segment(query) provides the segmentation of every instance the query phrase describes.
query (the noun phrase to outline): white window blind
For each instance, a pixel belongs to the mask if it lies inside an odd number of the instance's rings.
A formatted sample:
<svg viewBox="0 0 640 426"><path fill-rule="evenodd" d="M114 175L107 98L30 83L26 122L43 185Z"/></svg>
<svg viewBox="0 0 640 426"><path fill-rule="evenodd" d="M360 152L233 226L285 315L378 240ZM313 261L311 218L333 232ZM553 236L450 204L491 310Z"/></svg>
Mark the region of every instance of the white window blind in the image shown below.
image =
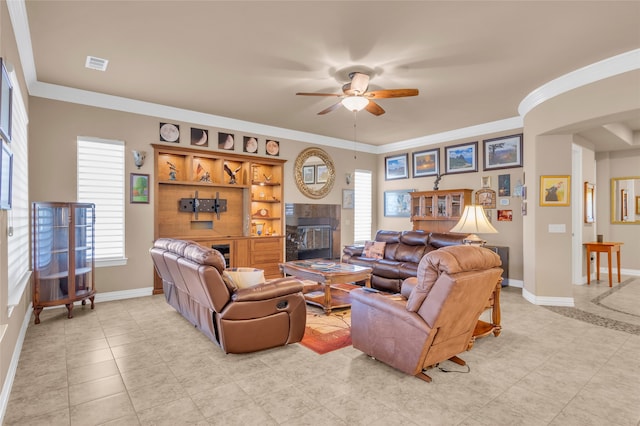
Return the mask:
<svg viewBox="0 0 640 426"><path fill-rule="evenodd" d="M94 203L96 207L95 238L95 259L97 264L108 265L108 261L121 261L125 258L124 243L125 230L124 205L125 196L124 151L124 142L80 137L77 142L77 196L78 202L85 202Z"/></svg>
<svg viewBox="0 0 640 426"><path fill-rule="evenodd" d="M372 175L371 171L365 170L355 170L354 179L354 243L363 243L368 240L371 240L372 204Z"/></svg>
<svg viewBox="0 0 640 426"><path fill-rule="evenodd" d="M30 253L29 248L30 238L29 219L30 213L28 183L28 117L18 81L14 72L10 72L10 78L13 86L12 107L12 141L9 146L13 154L12 201L12 209L8 211L8 225L9 229L7 242L8 278L8 305L12 306L18 303L29 281L30 273Z"/></svg>

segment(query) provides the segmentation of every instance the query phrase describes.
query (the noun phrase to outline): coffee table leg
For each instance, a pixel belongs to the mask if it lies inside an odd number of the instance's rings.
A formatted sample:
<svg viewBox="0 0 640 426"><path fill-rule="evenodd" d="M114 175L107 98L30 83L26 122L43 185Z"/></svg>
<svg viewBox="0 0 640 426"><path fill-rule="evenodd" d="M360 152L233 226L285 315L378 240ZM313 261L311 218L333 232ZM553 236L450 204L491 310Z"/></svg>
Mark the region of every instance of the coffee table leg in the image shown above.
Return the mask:
<svg viewBox="0 0 640 426"><path fill-rule="evenodd" d="M332 309L331 304L331 284L329 283L324 283L324 304L323 308L326 315L330 314Z"/></svg>

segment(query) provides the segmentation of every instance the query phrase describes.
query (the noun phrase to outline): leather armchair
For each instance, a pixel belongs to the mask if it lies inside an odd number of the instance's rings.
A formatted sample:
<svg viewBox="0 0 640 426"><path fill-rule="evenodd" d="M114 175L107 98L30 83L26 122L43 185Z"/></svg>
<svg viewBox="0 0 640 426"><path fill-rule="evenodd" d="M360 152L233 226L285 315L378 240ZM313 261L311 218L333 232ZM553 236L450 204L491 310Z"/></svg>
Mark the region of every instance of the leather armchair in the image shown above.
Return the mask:
<svg viewBox="0 0 640 426"><path fill-rule="evenodd" d="M468 348L475 326L502 274L500 257L490 250L474 246L461 245L445 247L430 252L421 259L417 273L417 285L403 285L401 294L392 296L381 293L370 293L358 288L351 292L352 309L351 332L353 347L397 369L430 382L431 378L422 371L448 359L464 366L465 362L456 356Z"/></svg>
<svg viewBox="0 0 640 426"><path fill-rule="evenodd" d="M163 238L155 241L150 251L157 273L162 278L164 294L168 303L227 353L246 353L297 342L303 338L306 322L306 305L302 290L303 286L301 281L292 277L270 280L265 283L245 288L239 288L232 282L222 279L226 261L220 252L188 241Z"/></svg>

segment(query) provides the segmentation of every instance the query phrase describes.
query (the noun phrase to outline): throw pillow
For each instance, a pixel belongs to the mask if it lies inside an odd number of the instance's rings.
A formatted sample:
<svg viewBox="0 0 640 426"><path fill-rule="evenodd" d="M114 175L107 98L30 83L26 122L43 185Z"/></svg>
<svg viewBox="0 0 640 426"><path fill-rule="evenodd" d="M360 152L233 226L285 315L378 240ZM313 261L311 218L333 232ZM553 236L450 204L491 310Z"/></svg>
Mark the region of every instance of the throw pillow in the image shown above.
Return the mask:
<svg viewBox="0 0 640 426"><path fill-rule="evenodd" d="M366 241L363 252L363 256L367 258L376 259L384 259L384 253L386 242L370 241Z"/></svg>
<svg viewBox="0 0 640 426"><path fill-rule="evenodd" d="M264 273L262 269L251 268L245 267L241 267L237 268L231 268L224 271L231 279L235 285L239 288L245 288L261 284L265 282Z"/></svg>

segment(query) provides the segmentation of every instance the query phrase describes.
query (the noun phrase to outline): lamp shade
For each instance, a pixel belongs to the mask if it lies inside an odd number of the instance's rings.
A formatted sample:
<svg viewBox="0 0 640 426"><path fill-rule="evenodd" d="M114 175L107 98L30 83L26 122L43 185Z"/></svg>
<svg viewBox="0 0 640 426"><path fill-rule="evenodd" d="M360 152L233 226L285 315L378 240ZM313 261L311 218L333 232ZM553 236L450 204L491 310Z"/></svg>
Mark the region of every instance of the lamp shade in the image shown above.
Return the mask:
<svg viewBox="0 0 640 426"><path fill-rule="evenodd" d="M368 105L369 101L367 98L360 96L348 96L343 98L341 102L344 107L353 112L360 111Z"/></svg>
<svg viewBox="0 0 640 426"><path fill-rule="evenodd" d="M456 225L449 232L458 233L476 234L489 233L498 233L498 232L489 221L482 206L478 205L473 205L469 206L466 206L460 219Z"/></svg>

